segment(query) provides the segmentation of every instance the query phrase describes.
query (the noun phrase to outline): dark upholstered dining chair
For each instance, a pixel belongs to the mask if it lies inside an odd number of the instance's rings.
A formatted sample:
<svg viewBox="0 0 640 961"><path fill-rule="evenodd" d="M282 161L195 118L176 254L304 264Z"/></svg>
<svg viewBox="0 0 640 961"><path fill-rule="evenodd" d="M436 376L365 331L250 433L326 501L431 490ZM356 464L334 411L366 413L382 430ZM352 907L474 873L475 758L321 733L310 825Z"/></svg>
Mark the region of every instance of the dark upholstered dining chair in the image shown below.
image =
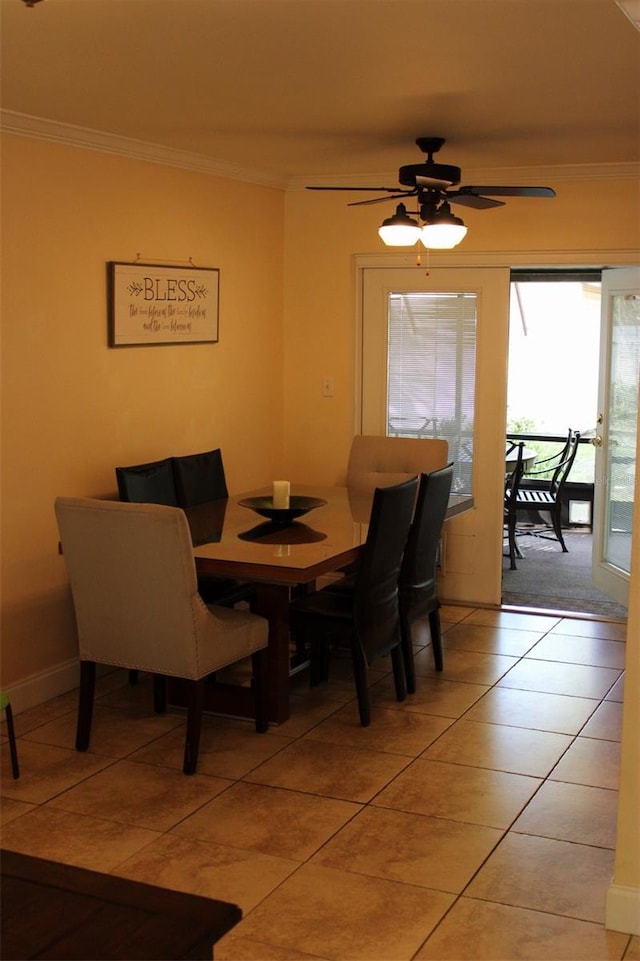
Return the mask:
<svg viewBox="0 0 640 961"><path fill-rule="evenodd" d="M172 463L171 457L152 462L124 467L116 467L115 471L120 499L129 502L140 502L162 504L169 506L178 506Z"/></svg>
<svg viewBox="0 0 640 961"><path fill-rule="evenodd" d="M220 448L206 453L169 458L145 464L115 468L120 500L131 502L162 504L187 508L200 506L206 502L227 500L228 495L223 463ZM208 575L200 575L198 580L199 590L206 603L213 603L225 606L233 606L242 601L250 602L255 595L255 587L250 583Z"/></svg>
<svg viewBox="0 0 640 961"><path fill-rule="evenodd" d="M411 626L416 621L428 616L434 664L437 671L443 671L443 661L437 576L437 565L441 536L452 484L454 464L450 463L445 467L430 473L421 474L415 509L403 557L399 578L399 600L402 647L408 693L415 693L416 685Z"/></svg>
<svg viewBox="0 0 640 961"><path fill-rule="evenodd" d="M194 774L197 763L205 677L250 656L253 664L256 728L259 733L267 729L267 666L268 620L250 612L205 604L198 592L191 537L185 513L176 507L81 498L58 497L55 502L55 511L75 610L81 669L81 677L76 739L76 750L87 750L91 735L96 663L153 673L156 711L166 711L166 677L183 678L189 691L183 769L185 774Z"/></svg>
<svg viewBox="0 0 640 961"><path fill-rule="evenodd" d="M418 483L417 477L397 485L376 489L374 493L367 538L359 560L352 593L343 593L322 589L293 601L289 609L293 637L303 636L310 646L310 668L312 685L329 678L329 645L332 640L347 640L350 645L361 724L368 727L370 720L370 702L368 686L368 669L373 662L387 654L391 655L396 697L401 702L406 695L401 646L398 583L401 562L415 503Z"/></svg>
<svg viewBox="0 0 640 961"><path fill-rule="evenodd" d="M406 685L408 693L415 693L416 685L411 626L416 621L428 616L434 662L437 671L442 671L444 666L439 612L440 606L437 581L437 563L443 525L453 479L453 462L439 470L421 474L415 508L405 547L398 581L400 622ZM344 578L330 583L325 589L335 593L352 593L355 583L355 574L349 573Z"/></svg>
<svg viewBox="0 0 640 961"><path fill-rule="evenodd" d="M194 507L205 502L229 497L221 452L218 448L210 451L172 458L172 462L178 506L185 508Z"/></svg>

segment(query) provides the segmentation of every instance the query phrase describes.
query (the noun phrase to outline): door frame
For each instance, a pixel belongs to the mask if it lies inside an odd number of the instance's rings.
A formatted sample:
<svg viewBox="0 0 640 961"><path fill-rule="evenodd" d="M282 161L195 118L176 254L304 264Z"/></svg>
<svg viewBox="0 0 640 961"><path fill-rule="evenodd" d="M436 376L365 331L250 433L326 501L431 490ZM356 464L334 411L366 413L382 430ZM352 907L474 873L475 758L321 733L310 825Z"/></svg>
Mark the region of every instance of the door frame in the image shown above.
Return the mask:
<svg viewBox="0 0 640 961"><path fill-rule="evenodd" d="M611 371L612 337L611 296L624 290L637 290L640 283L640 270L636 264L631 267L607 268L602 275L601 334L598 405L599 416L597 432L600 442L596 449L596 465L594 509L593 547L592 566L592 584L617 602L628 607L630 578L628 573L623 573L604 557L605 526L608 514L609 480L608 474L609 464L609 391ZM619 275L620 270L625 271L624 281ZM636 470L638 453L636 449Z"/></svg>
<svg viewBox="0 0 640 961"><path fill-rule="evenodd" d="M507 367L502 354L506 350L510 283L510 270L504 267L456 267L432 267L427 278L413 268L402 267L392 270L364 269L362 425L358 432L386 435L388 422L387 405L388 327L389 298L392 293L453 292L472 294L476 296L475 394L472 487L473 509L446 522L442 541L440 594L445 601L497 606L501 600L502 570L501 560L504 462L504 422L506 411L506 377L501 379L495 372ZM481 383L492 385L490 390L479 389Z"/></svg>
<svg viewBox="0 0 640 961"><path fill-rule="evenodd" d="M531 251L460 252L447 251L437 254L431 251L429 255L430 265L426 263L427 258L423 255L424 264L416 265L416 254L406 253L355 254L353 260L355 289L353 434L359 433L362 420L363 388L362 377L363 343L364 269L368 268L389 269L412 268L418 271L428 271L430 266L435 269L441 267L468 268L501 267L510 270L515 267L543 268L574 267L601 269L617 267L636 266L640 259L640 250L594 250L549 252ZM632 586L635 581L640 587L640 571L632 575ZM508 343L505 355L505 365L508 357ZM507 371L505 367L504 375L506 384Z"/></svg>

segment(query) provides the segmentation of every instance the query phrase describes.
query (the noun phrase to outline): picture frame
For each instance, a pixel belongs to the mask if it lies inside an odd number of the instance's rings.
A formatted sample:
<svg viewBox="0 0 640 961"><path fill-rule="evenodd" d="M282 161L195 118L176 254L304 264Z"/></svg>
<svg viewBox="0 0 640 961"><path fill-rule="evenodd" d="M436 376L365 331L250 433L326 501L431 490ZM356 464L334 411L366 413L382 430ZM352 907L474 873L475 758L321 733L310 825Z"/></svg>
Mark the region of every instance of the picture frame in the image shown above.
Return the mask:
<svg viewBox="0 0 640 961"><path fill-rule="evenodd" d="M217 343L219 338L219 269L210 267L178 266L148 263L111 261L107 263L108 313L108 345L113 348L136 346L163 346L185 344Z"/></svg>

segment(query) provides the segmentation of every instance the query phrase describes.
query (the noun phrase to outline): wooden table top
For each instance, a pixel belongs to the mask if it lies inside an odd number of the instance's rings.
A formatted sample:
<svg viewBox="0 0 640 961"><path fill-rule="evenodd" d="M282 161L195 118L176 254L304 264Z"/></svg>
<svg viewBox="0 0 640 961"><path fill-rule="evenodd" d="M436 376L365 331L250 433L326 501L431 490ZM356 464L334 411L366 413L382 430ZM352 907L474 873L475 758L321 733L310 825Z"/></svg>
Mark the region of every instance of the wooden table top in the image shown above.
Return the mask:
<svg viewBox="0 0 640 961"><path fill-rule="evenodd" d="M5 850L1 851L2 880L1 957L5 959L94 959L212 959L214 943L241 920L242 911L236 904L165 889L151 885Z"/></svg>
<svg viewBox="0 0 640 961"><path fill-rule="evenodd" d="M291 494L323 498L327 505L315 508L287 527L279 528L250 509L239 505L238 501L248 497L271 494L271 488L262 488L230 496L228 501L212 502L186 510L194 541L194 553L198 571L284 584L306 583L325 573L341 568L355 560L367 535L372 495L344 487L292 485ZM452 494L446 517L451 517L473 507L471 496Z"/></svg>

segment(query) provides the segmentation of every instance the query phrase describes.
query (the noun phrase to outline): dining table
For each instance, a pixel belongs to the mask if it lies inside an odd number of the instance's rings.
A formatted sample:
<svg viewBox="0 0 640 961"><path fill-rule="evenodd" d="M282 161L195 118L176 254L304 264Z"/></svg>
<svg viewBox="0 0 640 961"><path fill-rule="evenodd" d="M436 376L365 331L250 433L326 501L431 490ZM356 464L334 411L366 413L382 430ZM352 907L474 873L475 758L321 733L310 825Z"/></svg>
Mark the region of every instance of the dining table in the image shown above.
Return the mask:
<svg viewBox="0 0 640 961"><path fill-rule="evenodd" d="M518 445L515 445L512 449L508 449L505 454L505 472L508 476L514 471L518 458ZM525 473L530 470L534 466L538 452L532 448L527 448L526 445L523 449L523 461Z"/></svg>
<svg viewBox="0 0 640 961"><path fill-rule="evenodd" d="M298 498L308 498L317 503L308 512L279 524L245 503L271 499L272 487L264 487L202 504L185 511L191 531L196 572L248 581L255 585L255 597L250 609L268 619L269 720L277 724L284 723L290 716L289 690L291 673L296 669L289 632L289 605L293 594L315 589L317 580L356 562L366 540L373 493L342 486L292 484L290 490L291 504ZM205 710L241 717L253 717L253 697L249 686L214 682L205 689ZM451 493L446 518L451 518L474 507L472 495Z"/></svg>

